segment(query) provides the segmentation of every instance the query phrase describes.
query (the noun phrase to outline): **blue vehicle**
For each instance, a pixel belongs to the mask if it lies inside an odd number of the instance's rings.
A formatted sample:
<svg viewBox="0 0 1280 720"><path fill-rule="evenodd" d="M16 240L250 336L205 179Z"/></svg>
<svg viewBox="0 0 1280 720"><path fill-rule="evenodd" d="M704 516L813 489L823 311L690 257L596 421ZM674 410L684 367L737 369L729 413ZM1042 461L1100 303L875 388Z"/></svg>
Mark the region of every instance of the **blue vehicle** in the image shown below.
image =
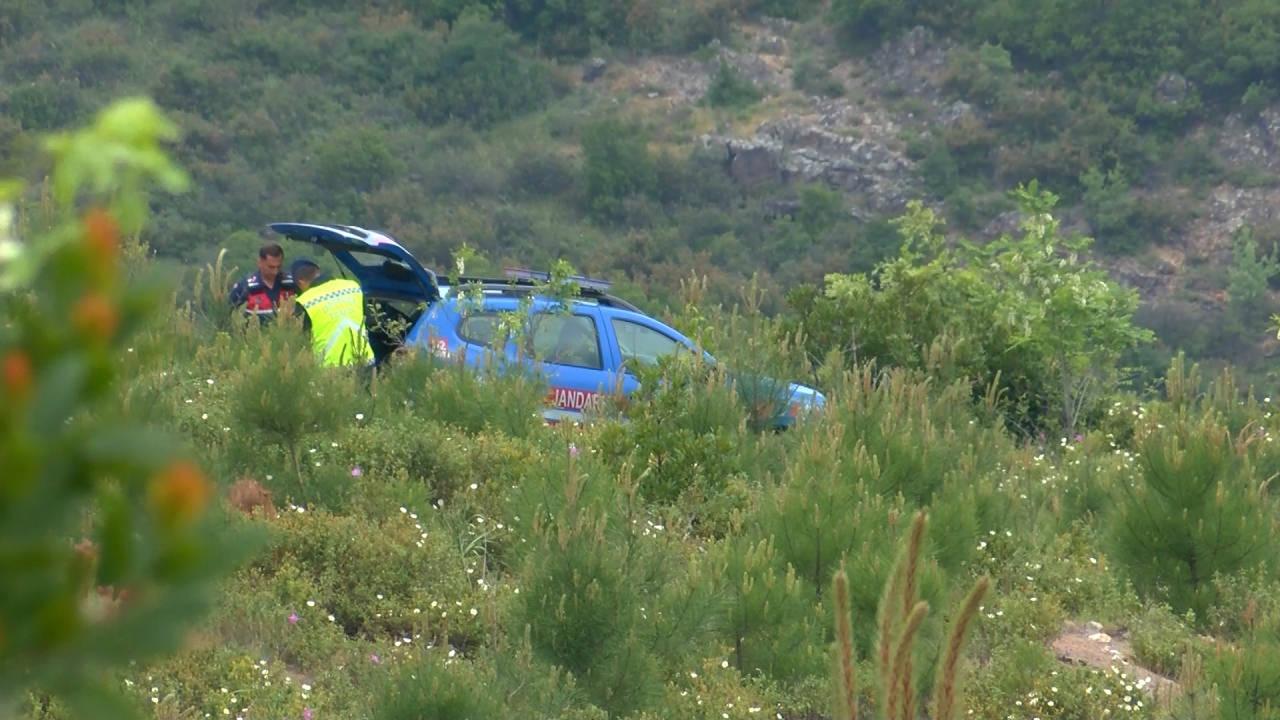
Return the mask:
<svg viewBox="0 0 1280 720"><path fill-rule="evenodd" d="M462 278L460 283L479 290L464 293L419 263L404 247L388 235L352 226L277 222L269 227L290 239L319 246L330 253L361 285L372 312L380 321L369 323L370 340L379 363L401 346L423 348L440 357L460 358L473 368L497 356L511 363L532 363L549 387L544 417L548 422L579 421L615 393L630 394L640 386L633 370L680 351L700 352L694 342L674 329L642 313L638 308L608 293L608 283L575 277L580 291L567 310L556 300L534 294L540 274L529 271L513 271L507 279ZM789 382L782 411L767 425L779 429L791 426L801 415L826 405L824 395L809 386ZM535 321L529 323L524 353L499 334L502 315L522 309L522 299ZM399 332L387 332L386 327L408 328Z"/></svg>

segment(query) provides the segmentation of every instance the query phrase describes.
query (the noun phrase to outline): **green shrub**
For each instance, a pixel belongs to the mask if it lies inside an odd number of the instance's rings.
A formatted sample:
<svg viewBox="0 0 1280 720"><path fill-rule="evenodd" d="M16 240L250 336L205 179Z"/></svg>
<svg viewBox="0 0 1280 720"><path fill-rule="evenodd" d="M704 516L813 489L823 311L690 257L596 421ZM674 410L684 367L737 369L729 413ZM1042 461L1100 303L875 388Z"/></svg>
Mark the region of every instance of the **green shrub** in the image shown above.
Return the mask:
<svg viewBox="0 0 1280 720"><path fill-rule="evenodd" d="M744 77L728 63L722 61L707 90L704 100L709 106L721 108L741 108L754 104L760 100L761 94L752 81Z"/></svg>
<svg viewBox="0 0 1280 720"><path fill-rule="evenodd" d="M862 449L840 451L843 442L837 429L827 429L803 441L777 486L764 492L756 509L744 519L743 532L730 543L732 563L746 563L739 572L750 572L740 591L730 587L728 596L754 597L753 583L792 595L808 596L810 603L821 598L825 581L837 568L844 568L851 581L851 605L857 618L874 617L895 558L893 548L910 505L877 488L883 481L881 463ZM938 561L944 560L948 571L956 572L977 540L978 514L974 497L961 497L964 491L956 487L933 506L938 532L920 563L920 598L938 600L945 572ZM807 614L792 612L789 618L736 617L735 622L752 630L754 636L735 635L731 640L746 653L777 644L780 638L803 636ZM795 648L793 656L777 656L766 670L779 679L808 671L806 649ZM873 625L861 624L854 637L855 648L864 657L871 653L875 632ZM924 630L929 643L935 642L938 629L931 624ZM737 575L729 574L729 581L737 583Z"/></svg>
<svg viewBox="0 0 1280 720"><path fill-rule="evenodd" d="M653 502L672 503L691 490L703 498L718 493L742 470L740 452L743 439L738 431L745 420L743 409L724 375L693 357L677 356L654 368L638 368L634 371L641 385L625 402L628 424L606 428L601 436L601 452L617 467L627 464L640 470L639 490L642 497Z"/></svg>
<svg viewBox="0 0 1280 720"><path fill-rule="evenodd" d="M916 202L899 222L904 241L898 258L879 264L872 276L828 274L824 291L798 289L789 294L796 330L803 332L810 355L819 358L834 350L842 353L848 365L875 359L881 366L926 367L941 380L968 379L978 397L990 391L995 399L1014 403L1006 408L1008 425L1028 434L1051 427L1069 434L1099 412L1099 403L1118 387L1117 361L1122 351L1147 341L1150 334L1131 325L1137 295L1107 279L1099 268L1078 255L1090 242L1083 238L1060 238L1057 221L1048 212L1057 198L1032 187L1015 192L1028 216L1021 238L1004 237L980 249L963 244L958 251L948 250L936 228L940 221ZM1063 265L1058 252L1068 251Z"/></svg>
<svg viewBox="0 0 1280 720"><path fill-rule="evenodd" d="M802 19L808 16L822 4L816 0L749 0L745 5L746 12L771 17L778 17L790 19Z"/></svg>
<svg viewBox="0 0 1280 720"><path fill-rule="evenodd" d="M402 161L394 153L383 130L367 126L347 126L332 130L317 142L313 150L314 158L311 173L316 183L330 192L369 192L390 181L403 170Z"/></svg>
<svg viewBox="0 0 1280 720"><path fill-rule="evenodd" d="M420 175L423 188L436 198L453 196L468 201L482 198L499 196L506 181L502 170L489 156L473 151L444 149L428 157L418 171Z"/></svg>
<svg viewBox="0 0 1280 720"><path fill-rule="evenodd" d="M1280 716L1276 709L1280 707L1280 644L1272 638L1255 638L1239 647L1219 649L1209 657L1205 668L1207 677L1217 686L1220 717L1253 720L1271 720Z"/></svg>
<svg viewBox="0 0 1280 720"><path fill-rule="evenodd" d="M401 668L380 693L372 714L373 720L473 720L501 716L504 708L500 698L491 692L491 683L468 664L455 662L442 650L426 651Z"/></svg>
<svg viewBox="0 0 1280 720"><path fill-rule="evenodd" d="M1228 575L1262 566L1269 567L1276 548L1271 506L1251 459L1217 420L1207 413L1200 417L1185 414L1166 420L1170 427L1145 428L1136 443L1142 459L1134 486L1120 483L1122 494L1109 525L1109 533L1115 557L1142 593L1169 603L1175 612L1194 611L1197 623L1204 623L1214 599L1213 577L1218 574Z"/></svg>
<svg viewBox="0 0 1280 720"><path fill-rule="evenodd" d="M257 562L261 572L294 573L306 582L299 588L316 593L313 597L289 596L282 599L288 607L302 607L311 599L316 603L316 617L327 611L348 635L370 638L423 633L441 644L451 638L456 642L478 635L481 619L470 611L485 605L468 580L467 567L454 538L427 516L436 510L425 507L416 509L417 519L405 513L381 522L327 514L321 511L285 512L273 526L276 536L272 553Z"/></svg>
<svg viewBox="0 0 1280 720"><path fill-rule="evenodd" d="M552 95L550 74L543 63L523 52L516 36L505 27L482 12L467 12L432 46L423 71L406 93L406 103L424 121L434 124L457 120L479 127L485 127L540 108Z"/></svg>
<svg viewBox="0 0 1280 720"><path fill-rule="evenodd" d="M721 578L719 591L723 599L722 641L732 648L730 659L737 672L785 681L794 681L820 674L826 665L821 651L824 622L819 610L814 610L814 591L803 584L793 568L787 568L778 556L771 541L766 538L751 544L746 540L720 544L715 559L716 575Z"/></svg>
<svg viewBox="0 0 1280 720"><path fill-rule="evenodd" d="M912 10L894 0L835 0L830 6L830 18L845 43L855 48L878 45L881 41L891 38L912 20Z"/></svg>
<svg viewBox="0 0 1280 720"><path fill-rule="evenodd" d="M253 326L244 335L245 343L238 353L237 372L230 381L229 397L231 416L245 432L235 439L245 446L235 448L235 472L255 473L267 447L274 446L284 453L280 459L287 463L299 491L305 494L308 480L317 476L312 463L304 458L304 441L313 436L332 437L341 424L354 421L353 400L359 397L354 373L343 370L331 370L320 366L311 348L304 346L298 321L280 317L274 325L260 332Z"/></svg>
<svg viewBox="0 0 1280 720"><path fill-rule="evenodd" d="M137 707L149 714L170 713L175 716L190 713L235 717L236 713L248 712L279 717L302 717L304 707L320 707L322 703L308 697L298 684L288 681L290 670L284 662L275 659L263 661L258 654L240 648L204 643L160 665L147 668L145 676L139 667L125 674L125 685L136 700Z"/></svg>
<svg viewBox="0 0 1280 720"><path fill-rule="evenodd" d="M398 358L379 376L375 390L379 406L390 419L404 413L420 419L447 424L472 432L490 429L515 437L525 437L542 424L541 411L546 403L546 381L528 373L501 369L494 365L478 368L469 367L458 358L440 359L421 350Z"/></svg>
<svg viewBox="0 0 1280 720"><path fill-rule="evenodd" d="M1008 715L1031 714L1043 718L1090 718L1111 717L1154 718L1154 705L1137 685L1137 679L1120 667L1104 670L1061 664L1041 642L1015 642L997 650L980 673L975 673L966 690L966 705L972 714L979 717L1003 717Z"/></svg>
<svg viewBox="0 0 1280 720"><path fill-rule="evenodd" d="M158 76L154 91L157 100L166 107L184 111L206 118L226 118L236 105L235 99L245 92L245 80L235 66L228 63L199 65L185 58L176 62Z"/></svg>
<svg viewBox="0 0 1280 720"><path fill-rule="evenodd" d="M43 79L19 85L9 90L3 106L6 114L16 119L24 130L47 131L62 128L77 120L80 105L78 89L67 83Z"/></svg>
<svg viewBox="0 0 1280 720"><path fill-rule="evenodd" d="M830 404L824 415L840 432L833 438L847 458L854 458L864 453L877 464L873 473L866 476L872 490L890 496L900 496L917 505L932 505L948 480L974 483L1000 467L1015 445L1001 427L991 427L991 414L980 423L964 383L955 383L935 390L931 382L901 370L886 371L876 376L870 368L844 374L828 384Z"/></svg>
<svg viewBox="0 0 1280 720"><path fill-rule="evenodd" d="M519 511L532 535L519 576L520 598L510 625L515 637L528 636L534 655L571 673L593 703L621 717L653 706L663 693L662 661L686 657L705 635L715 599L709 578L694 577L661 526L647 519L636 501L634 484L625 476L618 478L598 477L577 467L578 450L570 450L560 492L541 484L543 492L522 489Z"/></svg>
<svg viewBox="0 0 1280 720"><path fill-rule="evenodd" d="M1014 95L1018 90L1018 80L1014 72L1012 59L1008 51L999 45L992 45L984 42L978 49L961 48L950 54L944 85L965 100L983 107L994 109L1012 101Z"/></svg>
<svg viewBox="0 0 1280 720"><path fill-rule="evenodd" d="M1083 201L1093 231L1097 237L1099 247L1108 252L1122 255L1137 252L1150 242L1150 238L1143 237L1134 227L1138 212L1138 200L1131 194L1129 184L1119 169L1114 168L1104 173L1093 167L1080 179L1084 190Z"/></svg>
<svg viewBox="0 0 1280 720"><path fill-rule="evenodd" d="M562 195L573 189L577 173L577 169L572 161L560 153L541 146L528 148L514 157L507 181L508 188L516 195L528 197L553 197Z"/></svg>
<svg viewBox="0 0 1280 720"><path fill-rule="evenodd" d="M815 239L838 223L847 216L845 198L841 192L816 184L804 187L800 192L800 207L796 215L796 220L811 239Z"/></svg>
<svg viewBox="0 0 1280 720"><path fill-rule="evenodd" d="M806 55L798 59L793 69L792 81L794 88L808 94L829 97L840 97L844 95L845 91L844 85L831 74L830 67L824 62L811 56Z"/></svg>
<svg viewBox="0 0 1280 720"><path fill-rule="evenodd" d="M581 57L591 50L593 41L617 36L623 30L627 12L627 3L610 0L569 0L559 3L548 3L531 0L508 0L505 5L507 23L525 38L535 42L548 54Z"/></svg>
<svg viewBox="0 0 1280 720"><path fill-rule="evenodd" d="M1276 97L1275 91L1265 82L1255 82L1250 84L1241 98L1240 102L1241 110L1247 114L1255 116L1272 104Z"/></svg>
<svg viewBox="0 0 1280 720"><path fill-rule="evenodd" d="M75 46L68 48L67 57L68 69L84 84L101 87L126 78L134 67L135 61L127 38L111 23L90 21L77 28Z"/></svg>
<svg viewBox="0 0 1280 720"><path fill-rule="evenodd" d="M936 197L945 197L953 193L959 185L960 180L959 176L960 170L959 166L946 144L938 142L933 144L917 166L917 170L927 190Z"/></svg>
<svg viewBox="0 0 1280 720"><path fill-rule="evenodd" d="M612 119L605 119L588 125L582 130L581 144L583 155L583 188L585 192L588 211L599 220L616 220L622 216L624 200L633 195L650 195L656 191L656 180L654 162L648 150L645 137L637 127Z"/></svg>
<svg viewBox="0 0 1280 720"><path fill-rule="evenodd" d="M632 0L625 15L625 26L628 44L634 48L659 52L688 53L702 49L715 40L728 41L733 20L739 9L737 4L731 0Z"/></svg>
<svg viewBox="0 0 1280 720"><path fill-rule="evenodd" d="M1253 231L1249 226L1242 226L1233 236L1232 263L1228 271L1228 297L1230 310L1243 325L1256 324L1269 310L1271 304L1268 297L1269 281L1280 274L1280 263L1277 259L1278 248L1274 244L1268 253L1260 255Z"/></svg>
<svg viewBox="0 0 1280 720"><path fill-rule="evenodd" d="M928 614L930 604L920 600L919 576L926 521L925 513L917 513L907 533L907 538L885 582L877 612L878 637L874 663L879 673L879 710L883 717L916 717L915 706L922 696L913 667L913 656L917 654L921 628ZM856 658L850 614L851 607L848 575L842 569L833 577L834 629L832 684L837 701L833 702L835 718L854 720L858 714L858 699L856 691ZM958 711L959 679L958 670L964 643L990 583L984 576L974 585L951 620L936 678L931 716L940 720L952 720Z"/></svg>
<svg viewBox="0 0 1280 720"><path fill-rule="evenodd" d="M1154 605L1149 607L1132 624L1130 630L1135 659L1143 666L1168 677L1177 677L1186 653L1195 640L1191 629L1166 606Z"/></svg>

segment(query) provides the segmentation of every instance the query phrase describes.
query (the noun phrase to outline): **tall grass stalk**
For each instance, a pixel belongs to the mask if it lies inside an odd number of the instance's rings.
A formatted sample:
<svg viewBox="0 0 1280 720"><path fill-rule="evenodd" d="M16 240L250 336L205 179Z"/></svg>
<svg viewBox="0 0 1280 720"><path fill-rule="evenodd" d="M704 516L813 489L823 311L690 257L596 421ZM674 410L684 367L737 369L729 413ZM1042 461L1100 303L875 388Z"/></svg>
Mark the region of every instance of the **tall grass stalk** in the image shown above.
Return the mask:
<svg viewBox="0 0 1280 720"><path fill-rule="evenodd" d="M914 720L916 714L912 659L918 634L929 613L929 603L915 599L927 517L924 512L916 512L904 546L886 582L880 606L880 635L877 648L881 695L879 716L887 720ZM837 690L833 716L838 720L857 720L856 667L850 613L848 577L842 568L834 576L835 654L833 685ZM933 720L953 720L957 704L959 659L968 630L989 587L990 579L983 577L977 581L964 600L948 631L944 660L935 681Z"/></svg>

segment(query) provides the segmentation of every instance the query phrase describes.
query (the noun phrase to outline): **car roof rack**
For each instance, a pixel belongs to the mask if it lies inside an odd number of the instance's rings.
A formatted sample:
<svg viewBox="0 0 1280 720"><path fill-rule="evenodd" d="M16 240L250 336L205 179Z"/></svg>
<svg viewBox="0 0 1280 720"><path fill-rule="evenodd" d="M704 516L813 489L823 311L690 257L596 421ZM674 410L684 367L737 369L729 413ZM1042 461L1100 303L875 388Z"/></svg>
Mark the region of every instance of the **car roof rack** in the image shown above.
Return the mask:
<svg viewBox="0 0 1280 720"><path fill-rule="evenodd" d="M504 269L505 276L512 279L547 282L551 280L551 273L543 271L537 271L526 268L509 267ZM582 289L591 289L606 292L611 286L610 281L578 275L567 276L566 279L575 283Z"/></svg>
<svg viewBox="0 0 1280 720"><path fill-rule="evenodd" d="M550 280L550 273L520 268L504 268L505 278L492 278L473 276L463 276L458 278L458 285L473 284L483 285L486 290L495 290L515 294L526 294L533 291L539 284ZM571 276L566 279L577 285L582 298L591 300L603 306L614 307L638 313L643 312L636 306L607 292L611 285L609 281L580 276Z"/></svg>

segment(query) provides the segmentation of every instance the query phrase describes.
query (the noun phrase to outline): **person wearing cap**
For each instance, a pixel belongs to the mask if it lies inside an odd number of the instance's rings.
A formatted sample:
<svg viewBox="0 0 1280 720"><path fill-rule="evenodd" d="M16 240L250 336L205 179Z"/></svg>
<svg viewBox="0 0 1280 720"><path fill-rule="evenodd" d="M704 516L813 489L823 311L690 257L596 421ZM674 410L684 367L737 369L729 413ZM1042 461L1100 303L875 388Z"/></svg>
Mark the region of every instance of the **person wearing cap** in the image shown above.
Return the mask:
<svg viewBox="0 0 1280 720"><path fill-rule="evenodd" d="M228 300L232 308L244 306L243 313L248 316L256 316L264 323L274 317L281 305L294 296L297 290L293 279L290 274L281 272L284 256L284 252L281 246L275 243L266 243L259 249L257 271L236 283L229 292Z"/></svg>
<svg viewBox="0 0 1280 720"><path fill-rule="evenodd" d="M296 312L303 315L303 326L310 334L312 345L317 357L324 366L373 365L375 358L364 323L364 302L362 289L358 283L348 279L332 277L322 272L318 264L309 259L299 259L292 264L291 273L300 293L296 300Z"/></svg>

